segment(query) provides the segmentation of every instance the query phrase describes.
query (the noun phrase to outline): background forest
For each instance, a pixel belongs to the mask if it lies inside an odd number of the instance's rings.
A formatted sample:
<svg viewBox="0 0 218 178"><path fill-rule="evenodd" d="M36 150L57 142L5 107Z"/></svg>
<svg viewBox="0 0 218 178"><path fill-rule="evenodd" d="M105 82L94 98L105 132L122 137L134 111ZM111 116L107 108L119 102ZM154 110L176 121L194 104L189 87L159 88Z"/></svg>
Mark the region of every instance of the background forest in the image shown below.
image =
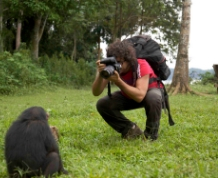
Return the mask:
<svg viewBox="0 0 218 178"><path fill-rule="evenodd" d="M156 40L160 43L163 52L169 55L174 53L177 49L179 37L180 21L182 1L160 0L127 0L123 1L105 0L101 0L97 1L93 0L51 0L46 1L26 0L0 0L0 93L7 94L15 92L16 88L34 86L34 87L54 84L63 85L70 85L77 88L85 85L89 85L95 75L95 70L94 66L97 59L101 59L102 55L100 44L102 42L111 43L115 38L120 38L124 35L131 36L137 31L138 34L151 34L156 36Z"/></svg>

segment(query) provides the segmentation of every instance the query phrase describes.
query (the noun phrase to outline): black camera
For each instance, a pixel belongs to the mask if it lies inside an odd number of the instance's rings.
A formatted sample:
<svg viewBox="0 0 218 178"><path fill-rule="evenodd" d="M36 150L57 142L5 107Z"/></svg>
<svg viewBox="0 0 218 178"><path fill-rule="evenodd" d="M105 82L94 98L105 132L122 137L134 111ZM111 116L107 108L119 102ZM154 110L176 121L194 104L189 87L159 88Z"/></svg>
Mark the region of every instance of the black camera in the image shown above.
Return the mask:
<svg viewBox="0 0 218 178"><path fill-rule="evenodd" d="M115 57L107 57L109 58L105 58L100 61L101 64L105 64L107 66L104 68L105 69L101 71L100 75L105 79L109 78L112 74L113 76L115 69L119 74L119 72L121 68L121 64L117 62Z"/></svg>

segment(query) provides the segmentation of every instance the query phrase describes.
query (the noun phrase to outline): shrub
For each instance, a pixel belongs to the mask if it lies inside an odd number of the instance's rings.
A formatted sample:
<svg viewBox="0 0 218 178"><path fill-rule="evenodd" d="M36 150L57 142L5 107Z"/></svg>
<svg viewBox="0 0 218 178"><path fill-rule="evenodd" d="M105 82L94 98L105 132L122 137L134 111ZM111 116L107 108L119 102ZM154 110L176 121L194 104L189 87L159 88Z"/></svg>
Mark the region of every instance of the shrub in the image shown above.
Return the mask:
<svg viewBox="0 0 218 178"><path fill-rule="evenodd" d="M218 82L218 81L215 77L213 73L209 72L205 72L204 74L200 74L201 79L201 83L204 85L209 84L207 83L211 83Z"/></svg>
<svg viewBox="0 0 218 178"><path fill-rule="evenodd" d="M26 51L22 51L12 54L8 53L10 52L5 52L0 54L0 93L7 94L14 92L17 88L28 87L35 85L39 86L44 85L48 82L46 74L44 70L33 62L29 56L28 52Z"/></svg>
<svg viewBox="0 0 218 178"><path fill-rule="evenodd" d="M17 89L22 88L28 88L33 87L36 89L42 86L51 85L73 86L75 88L80 88L84 86L90 85L94 79L95 75L95 62L88 62L83 59L79 59L77 62L69 59L62 54L57 55L55 54L50 58L47 56L40 57L37 62L32 61L28 50L22 50L13 54L8 52L4 52L0 54L0 94L7 94L14 93Z"/></svg>
<svg viewBox="0 0 218 178"><path fill-rule="evenodd" d="M70 85L74 87L75 88L81 88L79 87L90 85L90 84L94 79L95 73L95 69L94 62L90 62L86 61L83 59L79 59L77 62L69 59L70 58L64 57L62 53L58 55L54 54L51 58L48 58L48 56L43 56L40 60L40 64L45 70L47 75L50 82L62 85Z"/></svg>

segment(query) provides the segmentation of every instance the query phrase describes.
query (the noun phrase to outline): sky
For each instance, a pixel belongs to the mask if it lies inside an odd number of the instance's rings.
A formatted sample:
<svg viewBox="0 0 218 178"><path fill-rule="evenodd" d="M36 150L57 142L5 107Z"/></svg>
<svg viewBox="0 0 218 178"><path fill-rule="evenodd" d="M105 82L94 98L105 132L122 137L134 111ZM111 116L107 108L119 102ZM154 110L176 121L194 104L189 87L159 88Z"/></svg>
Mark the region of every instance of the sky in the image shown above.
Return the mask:
<svg viewBox="0 0 218 178"><path fill-rule="evenodd" d="M190 37L189 48L189 68L213 69L212 68L213 64L218 64L218 55L216 54L216 50L218 53L218 19L217 21L218 15L218 0L192 0L191 11Z"/></svg>
<svg viewBox="0 0 218 178"><path fill-rule="evenodd" d="M218 64L218 56L216 52L218 52L218 0L192 0L191 11L190 37L189 46L189 68L198 68L206 70L207 69L212 69L213 64ZM171 63L167 62L170 68L174 68L175 66L175 62ZM102 44L103 49L103 53L105 53L105 49L106 45Z"/></svg>

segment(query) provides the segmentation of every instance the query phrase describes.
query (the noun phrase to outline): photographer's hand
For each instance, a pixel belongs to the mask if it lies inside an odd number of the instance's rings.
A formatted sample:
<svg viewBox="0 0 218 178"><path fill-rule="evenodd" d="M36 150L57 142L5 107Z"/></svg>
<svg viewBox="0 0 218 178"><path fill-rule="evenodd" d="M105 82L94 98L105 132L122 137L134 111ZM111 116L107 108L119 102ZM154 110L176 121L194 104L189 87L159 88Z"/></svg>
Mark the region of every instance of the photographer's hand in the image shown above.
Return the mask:
<svg viewBox="0 0 218 178"><path fill-rule="evenodd" d="M121 80L119 73L115 70L113 75L112 75L107 79L110 81L116 84L117 82Z"/></svg>
<svg viewBox="0 0 218 178"><path fill-rule="evenodd" d="M96 60L97 70L99 74L106 66L105 64L101 64L99 59L97 62Z"/></svg>
<svg viewBox="0 0 218 178"><path fill-rule="evenodd" d="M107 66L105 64L101 64L99 59L97 62L96 60L96 66L97 70L95 79L92 85L92 92L94 96L96 96L100 95L106 86L108 82L109 81L105 79L100 76L100 72Z"/></svg>

